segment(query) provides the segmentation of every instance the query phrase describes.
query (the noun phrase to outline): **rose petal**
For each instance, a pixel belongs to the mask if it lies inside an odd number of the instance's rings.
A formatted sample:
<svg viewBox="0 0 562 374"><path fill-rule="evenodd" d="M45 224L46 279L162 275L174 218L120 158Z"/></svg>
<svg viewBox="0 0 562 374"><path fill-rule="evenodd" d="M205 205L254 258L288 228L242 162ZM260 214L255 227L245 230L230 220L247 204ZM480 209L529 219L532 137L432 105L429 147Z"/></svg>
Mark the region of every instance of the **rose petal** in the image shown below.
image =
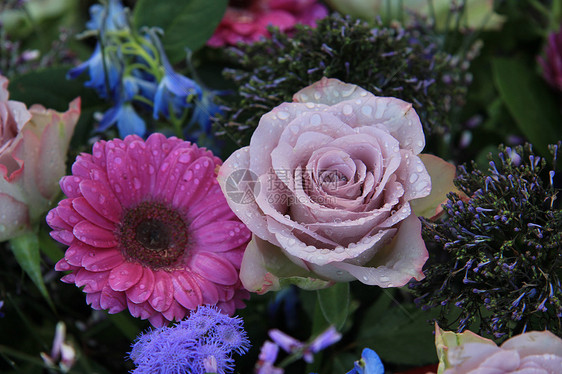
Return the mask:
<svg viewBox="0 0 562 374"><path fill-rule="evenodd" d="M293 102L305 103L309 102L330 105L334 105L345 100L349 100L360 99L367 96L372 96L372 94L359 86L352 84L345 83L337 79L323 77L321 80L313 84L302 89L293 95Z"/></svg>
<svg viewBox="0 0 562 374"><path fill-rule="evenodd" d="M456 173L456 168L453 164L449 163L438 157L428 154L420 154L419 157L425 166L431 180L431 193L425 197L413 200L410 203L414 214L428 218L433 218L443 211L441 204L445 203L447 199L447 194L450 192L460 193L453 183Z"/></svg>
<svg viewBox="0 0 562 374"><path fill-rule="evenodd" d="M354 265L346 262L332 263L335 267L341 270L346 271L363 283L370 285L377 285L381 287L400 287L407 283L412 277L418 280L422 280L424 276L422 268L428 257L428 253L423 240L420 234L421 230L421 223L415 215L411 215L401 223L393 241L376 254L373 259L363 266Z"/></svg>

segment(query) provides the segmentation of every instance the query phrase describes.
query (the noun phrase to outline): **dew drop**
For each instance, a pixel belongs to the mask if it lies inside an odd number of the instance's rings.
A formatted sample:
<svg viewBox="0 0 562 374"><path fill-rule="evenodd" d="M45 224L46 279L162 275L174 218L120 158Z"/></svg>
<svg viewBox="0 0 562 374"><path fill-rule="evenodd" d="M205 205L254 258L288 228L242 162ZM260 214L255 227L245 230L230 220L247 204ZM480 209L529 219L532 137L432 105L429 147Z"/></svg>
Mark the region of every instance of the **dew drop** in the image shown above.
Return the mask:
<svg viewBox="0 0 562 374"><path fill-rule="evenodd" d="M368 105L364 105L361 109L361 112L366 116L371 116L373 109L372 107Z"/></svg>
<svg viewBox="0 0 562 374"><path fill-rule="evenodd" d="M345 105L344 105L342 110L344 115L351 115L353 112L353 107L351 105L347 104Z"/></svg>
<svg viewBox="0 0 562 374"><path fill-rule="evenodd" d="M104 204L105 202L105 197L103 195L99 195L98 200L100 204Z"/></svg>
<svg viewBox="0 0 562 374"><path fill-rule="evenodd" d="M319 125L322 121L321 116L318 114L313 114L310 119L310 124L313 125Z"/></svg>
<svg viewBox="0 0 562 374"><path fill-rule="evenodd" d="M191 158L190 154L184 153L183 153L178 157L178 161L181 163L188 163L191 159Z"/></svg>
<svg viewBox="0 0 562 374"><path fill-rule="evenodd" d="M418 175L416 174L411 174L409 178L410 183L414 183L415 182L418 180Z"/></svg>
<svg viewBox="0 0 562 374"><path fill-rule="evenodd" d="M277 117L278 115L279 119L284 120L288 119L290 115L288 112L283 111L279 111L277 114Z"/></svg>
<svg viewBox="0 0 562 374"><path fill-rule="evenodd" d="M133 185L136 190L139 190L141 187L141 183L139 179L135 177L133 180Z"/></svg>
<svg viewBox="0 0 562 374"><path fill-rule="evenodd" d="M122 163L122 159L119 157L115 157L114 161L117 165L121 165Z"/></svg>
<svg viewBox="0 0 562 374"><path fill-rule="evenodd" d="M149 165L149 174L152 175L154 174L155 170L153 166L154 165Z"/></svg>

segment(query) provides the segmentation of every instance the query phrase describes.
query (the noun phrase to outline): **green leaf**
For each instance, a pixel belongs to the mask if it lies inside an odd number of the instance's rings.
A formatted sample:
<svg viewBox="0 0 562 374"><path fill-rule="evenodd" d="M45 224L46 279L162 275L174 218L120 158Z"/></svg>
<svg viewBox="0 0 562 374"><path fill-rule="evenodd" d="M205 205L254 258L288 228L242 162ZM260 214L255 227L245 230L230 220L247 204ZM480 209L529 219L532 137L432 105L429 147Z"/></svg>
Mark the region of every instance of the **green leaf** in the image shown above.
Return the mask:
<svg viewBox="0 0 562 374"><path fill-rule="evenodd" d="M10 240L10 247L17 261L22 268L32 280L50 306L54 311L54 306L45 286L40 267L40 258L39 241L37 235L33 233L29 233Z"/></svg>
<svg viewBox="0 0 562 374"><path fill-rule="evenodd" d="M349 310L350 294L349 283L337 283L330 287L317 291L319 305L326 321L335 326L337 330L341 330L348 316Z"/></svg>
<svg viewBox="0 0 562 374"><path fill-rule="evenodd" d="M114 325L117 329L121 331L123 335L131 341L135 339L139 333L139 329L136 325L131 317L124 313L120 313L116 314L108 314L108 318Z"/></svg>
<svg viewBox="0 0 562 374"><path fill-rule="evenodd" d="M379 308L374 309L367 313L355 343L362 348L368 347L374 350L381 358L385 362L407 365L423 365L437 362L436 351L433 334L434 326L427 322L434 317L436 312L424 312L413 306L407 304L405 307L388 309L381 317Z"/></svg>
<svg viewBox="0 0 562 374"><path fill-rule="evenodd" d="M548 155L548 145L562 139L562 118L559 105L546 84L536 73L522 62L516 59L496 58L492 62L495 84L502 98L520 130L542 155Z"/></svg>
<svg viewBox="0 0 562 374"><path fill-rule="evenodd" d="M185 0L181 1L171 0L139 0L136 4L134 10L134 25L138 29L144 26L161 28L164 32L162 42L169 59L173 64L186 57L185 49L188 48L194 51L202 47L211 36L221 20L227 6L228 0Z"/></svg>

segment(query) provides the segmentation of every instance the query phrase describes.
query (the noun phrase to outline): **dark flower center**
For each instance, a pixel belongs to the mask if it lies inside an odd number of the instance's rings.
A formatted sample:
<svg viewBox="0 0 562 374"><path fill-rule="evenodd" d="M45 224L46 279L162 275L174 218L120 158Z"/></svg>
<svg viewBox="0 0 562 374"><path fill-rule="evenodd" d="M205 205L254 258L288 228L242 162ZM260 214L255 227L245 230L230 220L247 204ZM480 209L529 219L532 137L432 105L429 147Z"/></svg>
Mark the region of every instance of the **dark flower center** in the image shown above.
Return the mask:
<svg viewBox="0 0 562 374"><path fill-rule="evenodd" d="M123 254L129 261L136 261L155 269L173 266L182 258L188 244L187 225L182 217L176 210L158 202L144 202L127 211L117 233Z"/></svg>

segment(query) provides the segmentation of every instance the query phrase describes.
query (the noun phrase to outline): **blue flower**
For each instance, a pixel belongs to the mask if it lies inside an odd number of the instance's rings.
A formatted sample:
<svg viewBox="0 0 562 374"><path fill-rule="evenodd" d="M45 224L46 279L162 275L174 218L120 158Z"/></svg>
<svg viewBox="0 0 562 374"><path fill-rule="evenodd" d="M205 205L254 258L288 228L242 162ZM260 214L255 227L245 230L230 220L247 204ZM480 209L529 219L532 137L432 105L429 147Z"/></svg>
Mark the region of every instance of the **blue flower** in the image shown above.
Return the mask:
<svg viewBox="0 0 562 374"><path fill-rule="evenodd" d="M137 367L133 372L134 374L157 373L183 373L202 374L211 372L221 374L232 373L234 366L232 352L245 353L250 346L240 318L227 316L219 312L217 307L203 306L198 308L196 312L192 312L188 319L180 322L174 326L155 329L141 335L135 342L129 355Z"/></svg>
<svg viewBox="0 0 562 374"><path fill-rule="evenodd" d="M154 99L154 106L153 115L154 119L158 119L160 112L164 117L168 118L172 115L178 118L182 115L185 109L191 107L191 101L193 97L201 100L202 91L198 84L194 81L174 71L162 50L161 57L165 74L158 86Z"/></svg>
<svg viewBox="0 0 562 374"><path fill-rule="evenodd" d="M119 0L109 0L108 7L100 4L91 5L90 12L91 19L86 24L87 29L94 30L99 30L100 32L118 30L127 27L127 21L123 6Z"/></svg>
<svg viewBox="0 0 562 374"><path fill-rule="evenodd" d="M98 129L98 131L103 131L105 130L114 124L116 124L121 137L124 137L128 135L135 134L142 137L146 132L146 127L145 122L136 112L131 102L119 102L118 104L105 112L100 122Z"/></svg>
<svg viewBox="0 0 562 374"><path fill-rule="evenodd" d="M114 97L115 91L121 80L121 72L122 70L119 64L107 55L103 58L100 45L98 42L93 53L89 59L71 70L67 74L67 78L74 79L87 70L89 70L90 80L85 83L85 87L90 87L97 91L100 97L105 98L109 98ZM110 86L106 88L106 74L105 69L107 69L107 82ZM105 61L105 68L104 65L104 59Z"/></svg>
<svg viewBox="0 0 562 374"><path fill-rule="evenodd" d="M211 120L219 114L223 113L219 105L215 104L214 98L219 95L224 95L230 93L227 91L223 91L203 90L200 100L196 101L196 105L189 125L196 123L200 126L201 130L202 130L207 134L211 134L212 132Z"/></svg>
<svg viewBox="0 0 562 374"><path fill-rule="evenodd" d="M355 362L353 369L346 374L384 374L384 367L378 355L371 349L366 348L362 351L362 355L360 360Z"/></svg>

